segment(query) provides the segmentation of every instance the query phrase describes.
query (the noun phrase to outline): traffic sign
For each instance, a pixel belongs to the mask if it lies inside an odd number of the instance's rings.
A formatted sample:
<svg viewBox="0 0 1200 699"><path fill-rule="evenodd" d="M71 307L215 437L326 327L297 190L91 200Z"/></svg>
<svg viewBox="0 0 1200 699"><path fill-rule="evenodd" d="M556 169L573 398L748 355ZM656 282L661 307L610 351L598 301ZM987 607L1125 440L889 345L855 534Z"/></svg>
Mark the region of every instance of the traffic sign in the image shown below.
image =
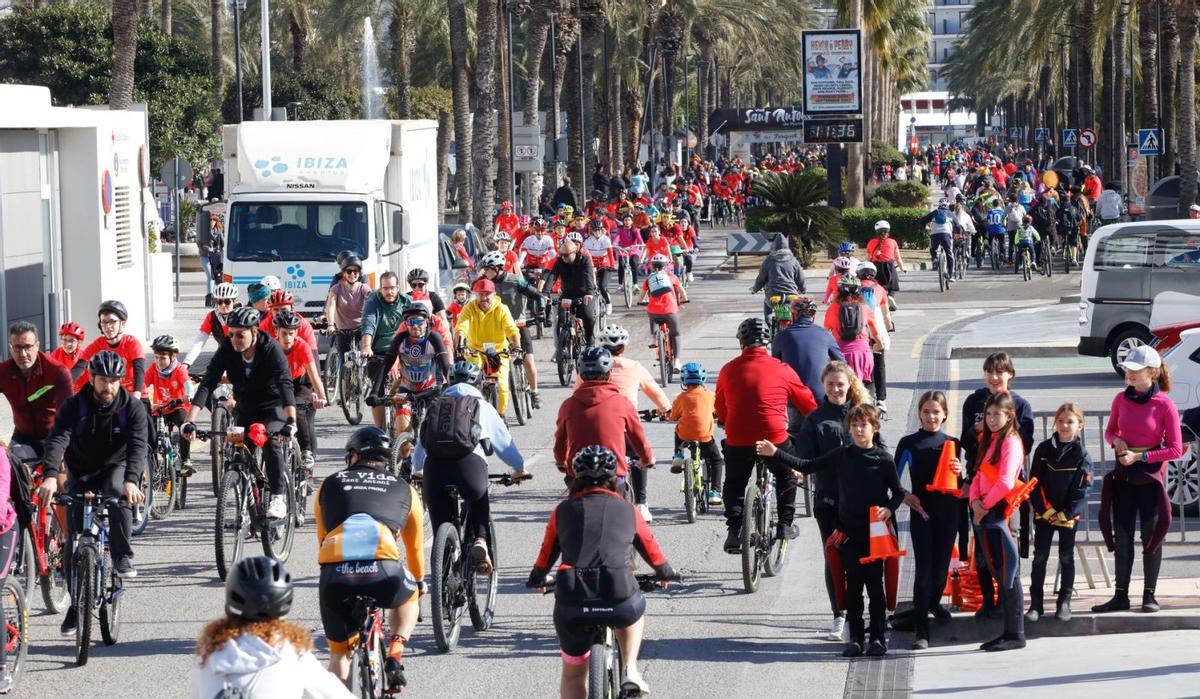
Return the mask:
<svg viewBox="0 0 1200 699"><path fill-rule="evenodd" d="M727 254L731 255L736 253L749 254L763 254L771 252L774 239L777 234L763 233L732 232L727 235Z"/></svg>
<svg viewBox="0 0 1200 699"><path fill-rule="evenodd" d="M1096 132L1090 128L1085 128L1080 131L1078 137L1078 145L1082 148L1091 148L1096 144L1097 138Z"/></svg>
<svg viewBox="0 0 1200 699"><path fill-rule="evenodd" d="M1039 143L1043 143L1049 140L1050 134L1050 128L1040 127L1035 129L1035 141Z"/></svg>
<svg viewBox="0 0 1200 699"><path fill-rule="evenodd" d="M1141 155L1157 156L1163 153L1164 134L1162 129L1138 129L1138 153Z"/></svg>
<svg viewBox="0 0 1200 699"><path fill-rule="evenodd" d="M1019 140L1022 136L1023 127L1010 127L1008 131L1010 140Z"/></svg>
<svg viewBox="0 0 1200 699"><path fill-rule="evenodd" d="M1074 128L1067 128L1062 131L1062 145L1065 147L1076 147L1078 143L1079 130Z"/></svg>
<svg viewBox="0 0 1200 699"><path fill-rule="evenodd" d="M1003 134L1003 127L995 124L992 128L993 135L999 136Z"/></svg>

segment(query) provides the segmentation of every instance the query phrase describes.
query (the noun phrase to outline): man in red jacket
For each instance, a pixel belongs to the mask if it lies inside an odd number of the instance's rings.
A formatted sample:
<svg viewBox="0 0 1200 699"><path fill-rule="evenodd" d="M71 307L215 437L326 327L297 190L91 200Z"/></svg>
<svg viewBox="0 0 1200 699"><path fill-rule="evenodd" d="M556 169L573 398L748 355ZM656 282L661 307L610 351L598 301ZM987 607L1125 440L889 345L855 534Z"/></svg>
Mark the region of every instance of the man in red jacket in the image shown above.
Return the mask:
<svg viewBox="0 0 1200 699"><path fill-rule="evenodd" d="M621 480L629 473L625 457L629 451L626 444L632 444L632 450L640 459L640 468L653 464L653 453L634 406L608 378L615 363L611 354L606 348L590 347L583 351L578 361L579 376L584 380L560 406L556 424L554 448L554 459L560 470L570 474L570 464L579 450L590 445L599 445L607 448L617 455L617 475Z"/></svg>
<svg viewBox="0 0 1200 699"><path fill-rule="evenodd" d="M52 427L58 407L71 395L71 376L65 368L51 360L40 348L36 327L27 321L16 321L9 328L9 345L10 359L0 363L0 391L8 400L12 408L14 431L10 442L28 445L40 456L43 442Z"/></svg>
<svg viewBox="0 0 1200 699"><path fill-rule="evenodd" d="M724 547L726 553L740 553L740 531L745 487L753 473L756 457L755 443L764 439L779 446L789 443L787 430L789 402L806 415L817 408L813 395L790 366L771 356L766 349L770 339L769 330L762 318L748 318L740 324L737 333L742 349L741 355L728 363L721 370L716 384L715 413L724 426L726 436L722 443L726 466L723 493L728 534ZM793 524L796 478L788 467L772 464L778 503L778 537L792 539L799 533Z"/></svg>

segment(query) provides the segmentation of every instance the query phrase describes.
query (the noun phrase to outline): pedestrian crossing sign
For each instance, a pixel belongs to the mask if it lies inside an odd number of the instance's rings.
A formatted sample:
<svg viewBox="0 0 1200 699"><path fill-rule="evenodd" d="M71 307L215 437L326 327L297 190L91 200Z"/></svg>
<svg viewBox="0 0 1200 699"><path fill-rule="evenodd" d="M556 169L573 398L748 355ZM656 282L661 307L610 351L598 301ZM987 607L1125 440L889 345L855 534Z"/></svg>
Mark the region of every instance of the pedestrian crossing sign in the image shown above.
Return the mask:
<svg viewBox="0 0 1200 699"><path fill-rule="evenodd" d="M1050 134L1050 129L1048 128L1040 127L1035 129L1035 141L1039 143L1043 143L1049 140Z"/></svg>
<svg viewBox="0 0 1200 699"><path fill-rule="evenodd" d="M1061 142L1064 147L1076 147L1078 144L1078 138L1079 130L1074 128L1063 129Z"/></svg>
<svg viewBox="0 0 1200 699"><path fill-rule="evenodd" d="M1162 154L1163 150L1163 131L1160 129L1138 129L1138 151L1139 155L1157 156Z"/></svg>

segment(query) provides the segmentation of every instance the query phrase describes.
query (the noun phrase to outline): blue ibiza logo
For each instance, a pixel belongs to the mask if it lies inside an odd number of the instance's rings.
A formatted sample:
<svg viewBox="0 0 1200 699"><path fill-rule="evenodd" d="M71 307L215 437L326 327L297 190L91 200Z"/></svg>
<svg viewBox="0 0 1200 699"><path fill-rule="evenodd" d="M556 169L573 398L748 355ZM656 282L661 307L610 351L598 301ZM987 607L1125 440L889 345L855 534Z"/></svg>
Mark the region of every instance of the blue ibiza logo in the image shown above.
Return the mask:
<svg viewBox="0 0 1200 699"><path fill-rule="evenodd" d="M287 164L283 163L280 156L273 156L269 161L260 159L254 162L254 167L259 170L262 177L269 178L274 174L282 175L287 172L289 168Z"/></svg>
<svg viewBox="0 0 1200 699"><path fill-rule="evenodd" d="M306 279L306 273L301 265L297 264L286 267L286 269L289 279L284 282L284 287L288 289L308 289L308 283Z"/></svg>

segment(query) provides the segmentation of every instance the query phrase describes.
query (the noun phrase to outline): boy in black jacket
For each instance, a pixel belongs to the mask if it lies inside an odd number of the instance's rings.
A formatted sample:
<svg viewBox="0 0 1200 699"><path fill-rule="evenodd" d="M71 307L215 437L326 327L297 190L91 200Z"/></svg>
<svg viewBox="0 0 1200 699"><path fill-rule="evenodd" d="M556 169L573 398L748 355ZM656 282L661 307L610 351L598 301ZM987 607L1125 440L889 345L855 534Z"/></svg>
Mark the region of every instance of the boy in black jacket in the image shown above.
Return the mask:
<svg viewBox="0 0 1200 699"><path fill-rule="evenodd" d="M877 507L880 514L879 521L889 520L904 500L906 493L901 486L892 456L876 442L880 424L879 411L871 405L857 405L849 411L845 420L854 443L836 449L816 459L803 459L778 449L768 441L759 441L756 446L758 455L780 461L806 475L831 468L837 479L838 499L838 531L846 537L839 549L847 579L846 602L850 639L842 654L847 657L859 656L864 650L863 592L865 587L869 600L870 622L870 643L866 647L866 655L879 656L887 652L884 634L886 603L883 562L879 560L864 564L859 560L870 555L871 507Z"/></svg>
<svg viewBox="0 0 1200 699"><path fill-rule="evenodd" d="M1076 525L1087 502L1087 493L1092 477L1092 463L1080 435L1084 420L1083 412L1075 403L1067 402L1058 409L1055 416L1055 435L1038 445L1033 456L1030 476L1037 479L1038 485L1030 497L1034 520L1034 557L1031 574L1030 607L1025 616L1027 621L1036 622L1043 614L1044 580L1053 537L1058 532L1061 579L1055 617L1062 621L1071 619L1070 599L1073 590Z"/></svg>

